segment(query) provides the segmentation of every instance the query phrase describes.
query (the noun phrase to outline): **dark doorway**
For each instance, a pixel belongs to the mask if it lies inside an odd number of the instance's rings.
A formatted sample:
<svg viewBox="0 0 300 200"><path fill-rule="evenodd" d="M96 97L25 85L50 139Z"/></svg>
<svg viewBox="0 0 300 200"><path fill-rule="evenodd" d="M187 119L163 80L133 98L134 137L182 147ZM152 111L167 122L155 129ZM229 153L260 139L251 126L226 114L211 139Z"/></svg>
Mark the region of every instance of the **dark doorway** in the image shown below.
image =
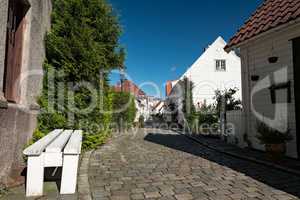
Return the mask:
<svg viewBox="0 0 300 200"><path fill-rule="evenodd" d="M296 119L296 129L297 145L298 155L298 159L300 159L300 38L297 38L293 40L293 51L294 77L294 85L295 101Z"/></svg>
<svg viewBox="0 0 300 200"><path fill-rule="evenodd" d="M21 71L22 59L23 41L25 26L25 15L28 10L29 6L22 0L9 0L8 17L7 27L6 48L5 70L4 83L4 94L6 99L11 102L18 103L20 99L20 90L18 81Z"/></svg>

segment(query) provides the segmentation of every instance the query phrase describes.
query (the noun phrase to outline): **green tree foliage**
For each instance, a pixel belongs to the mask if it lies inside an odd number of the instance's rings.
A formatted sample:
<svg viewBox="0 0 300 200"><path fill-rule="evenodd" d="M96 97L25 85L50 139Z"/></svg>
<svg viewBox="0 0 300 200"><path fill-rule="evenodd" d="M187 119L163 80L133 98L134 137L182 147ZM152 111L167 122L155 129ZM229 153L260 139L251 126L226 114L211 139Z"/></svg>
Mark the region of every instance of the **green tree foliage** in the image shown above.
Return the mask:
<svg viewBox="0 0 300 200"><path fill-rule="evenodd" d="M238 90L237 88L233 88L235 89L223 90L225 91L217 90L215 92L215 96L214 98L216 102L216 109L218 114L220 114L221 111L225 104L226 107L225 107L227 111L236 110L237 110L241 109L242 105L241 106L241 101L236 99L235 98L234 96Z"/></svg>
<svg viewBox="0 0 300 200"><path fill-rule="evenodd" d="M143 115L140 116L138 122L139 120L139 126L140 128L144 128L145 126L145 119Z"/></svg>
<svg viewBox="0 0 300 200"><path fill-rule="evenodd" d="M132 126L135 119L137 110L135 104L135 97L129 93L125 92L115 92L113 96L113 109L118 112L114 112L113 116L114 122L116 122L119 128L122 130L125 128L131 127Z"/></svg>
<svg viewBox="0 0 300 200"><path fill-rule="evenodd" d="M184 77L183 80L180 81L180 84L182 88L183 98L182 102L183 108L182 106L182 111L184 114L185 118L190 124L194 121L196 112L195 107L193 101L193 93L194 83L191 81L186 77Z"/></svg>
<svg viewBox="0 0 300 200"><path fill-rule="evenodd" d="M93 148L99 144L103 143L104 138L108 135L108 129L113 116L107 112L101 112L113 110L113 95L110 90L108 84L108 76L111 70L122 67L125 57L124 50L120 47L118 42L121 31L117 18L114 13L111 6L104 0L53 0L52 26L51 30L46 37L46 60L44 66L44 78L43 91L39 101L42 111L38 118L39 122L39 126L37 132L40 137L52 130L57 128L72 129L80 129L84 130L84 148ZM80 112L92 105L96 105L88 112Z"/></svg>
<svg viewBox="0 0 300 200"><path fill-rule="evenodd" d="M204 124L211 125L217 123L218 123L218 119L219 117L216 112L215 107L212 105L203 105L197 112L197 117L199 124L200 125Z"/></svg>

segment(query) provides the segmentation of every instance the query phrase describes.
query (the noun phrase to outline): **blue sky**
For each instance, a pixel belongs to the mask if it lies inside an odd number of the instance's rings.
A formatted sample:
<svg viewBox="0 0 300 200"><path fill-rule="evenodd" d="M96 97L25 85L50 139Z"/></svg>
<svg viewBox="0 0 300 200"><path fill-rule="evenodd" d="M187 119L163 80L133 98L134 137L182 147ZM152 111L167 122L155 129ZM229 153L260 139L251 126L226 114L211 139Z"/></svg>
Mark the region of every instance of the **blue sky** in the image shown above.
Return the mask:
<svg viewBox="0 0 300 200"><path fill-rule="evenodd" d="M164 97L164 85L167 80L173 80L179 78L192 63L203 53L203 49L212 42L220 35L227 41L248 18L262 2L262 0L253 0L249 1L241 0L208 0L210 1L199 0L109 0L118 15L124 32L120 42L125 46L127 53L126 66L129 77L138 85L142 84L142 89L149 95L158 95L155 88L147 82L152 82L156 84ZM111 78L113 84L120 76L112 75Z"/></svg>

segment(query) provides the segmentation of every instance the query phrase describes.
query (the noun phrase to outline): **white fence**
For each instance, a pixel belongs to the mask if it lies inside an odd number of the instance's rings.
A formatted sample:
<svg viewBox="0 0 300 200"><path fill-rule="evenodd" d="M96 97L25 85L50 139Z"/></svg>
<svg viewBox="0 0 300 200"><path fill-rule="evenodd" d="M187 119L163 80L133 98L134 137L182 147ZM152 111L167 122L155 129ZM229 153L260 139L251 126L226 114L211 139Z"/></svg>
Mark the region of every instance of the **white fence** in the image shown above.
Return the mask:
<svg viewBox="0 0 300 200"><path fill-rule="evenodd" d="M233 144L237 145L243 148L243 147L247 146L244 140L245 129L244 122L244 115L242 110L235 110L233 111L229 111L226 113L227 123L227 142Z"/></svg>

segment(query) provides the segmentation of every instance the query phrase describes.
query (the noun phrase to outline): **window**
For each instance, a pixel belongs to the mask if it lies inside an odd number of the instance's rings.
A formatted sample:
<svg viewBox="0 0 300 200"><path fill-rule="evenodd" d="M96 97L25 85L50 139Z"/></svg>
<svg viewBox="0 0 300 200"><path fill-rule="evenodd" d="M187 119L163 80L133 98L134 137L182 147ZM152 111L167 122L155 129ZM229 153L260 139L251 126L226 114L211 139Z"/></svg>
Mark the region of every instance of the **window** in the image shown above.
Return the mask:
<svg viewBox="0 0 300 200"><path fill-rule="evenodd" d="M216 60L216 71L226 71L226 60Z"/></svg>

